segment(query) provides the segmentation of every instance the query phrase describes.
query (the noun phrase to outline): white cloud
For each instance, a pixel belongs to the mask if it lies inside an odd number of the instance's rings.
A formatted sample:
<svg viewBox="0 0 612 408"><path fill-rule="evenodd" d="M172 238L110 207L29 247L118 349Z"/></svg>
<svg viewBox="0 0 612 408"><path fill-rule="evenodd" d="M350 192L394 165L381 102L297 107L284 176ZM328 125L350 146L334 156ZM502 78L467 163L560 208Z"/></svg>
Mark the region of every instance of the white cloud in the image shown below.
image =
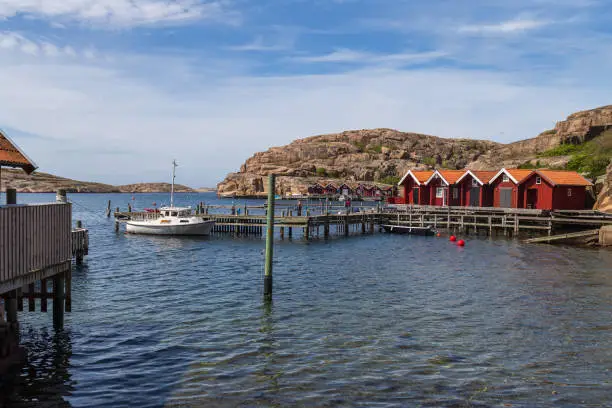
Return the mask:
<svg viewBox="0 0 612 408"><path fill-rule="evenodd" d="M27 37L19 33L8 31L0 32L0 51L18 51L30 56L34 56L57 57L61 56L76 57L78 54L72 46L60 46L43 39L36 39ZM85 58L93 59L96 54L93 48L87 48L82 54Z"/></svg>
<svg viewBox="0 0 612 408"><path fill-rule="evenodd" d="M540 28L552 23L550 22L551 21L530 19L516 19L494 24L470 25L466 25L459 27L458 31L462 33L477 34L506 34L523 32Z"/></svg>
<svg viewBox="0 0 612 408"><path fill-rule="evenodd" d="M311 63L357 63L370 64L393 63L419 63L434 60L446 56L446 53L438 51L415 53L376 54L368 52L358 51L347 49L340 49L330 53L321 55L307 56L298 56L290 58L295 61Z"/></svg>
<svg viewBox="0 0 612 408"><path fill-rule="evenodd" d="M0 0L0 17L9 18L19 14L45 19L60 19L95 24L102 28L109 24L113 26L133 26L160 23L175 23L205 19L235 18L226 13L225 6L226 0L175 0L171 1L161 0ZM61 24L56 21L52 24Z"/></svg>
<svg viewBox="0 0 612 408"><path fill-rule="evenodd" d="M269 44L265 42L262 36L257 36L252 42L240 45L228 46L224 48L231 51L260 52L277 51L281 51L290 49L292 45L292 41L287 41L280 43L273 44Z"/></svg>
<svg viewBox="0 0 612 408"><path fill-rule="evenodd" d="M403 71L395 69L368 69L338 74L255 78L236 75L229 71L220 74L210 71L200 72L183 60L166 57L135 57L115 56L115 63L97 67L66 57L31 60L15 54L0 65L0 126L44 136L52 139L25 138L17 141L41 165L41 170L70 177L120 183L167 180L167 164L173 157L181 160L180 182L196 186L214 184L228 172L237 170L242 162L253 153L309 135L359 128L388 127L449 137L497 138L503 132L507 141L534 136L571 112L610 102L607 87L582 84L560 87L555 84L534 86L506 74L480 71L437 69ZM164 70L151 71L156 65Z"/></svg>

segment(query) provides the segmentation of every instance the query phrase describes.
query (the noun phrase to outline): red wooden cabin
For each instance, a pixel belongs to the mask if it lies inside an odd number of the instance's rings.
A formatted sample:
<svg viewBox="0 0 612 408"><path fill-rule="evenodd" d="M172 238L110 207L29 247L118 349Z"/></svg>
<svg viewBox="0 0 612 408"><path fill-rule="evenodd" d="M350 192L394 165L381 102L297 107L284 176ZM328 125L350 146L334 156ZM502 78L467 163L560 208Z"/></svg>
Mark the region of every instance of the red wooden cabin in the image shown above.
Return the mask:
<svg viewBox="0 0 612 408"><path fill-rule="evenodd" d="M457 183L460 177L464 175L465 170L436 170L425 184L429 187L429 204L436 206L461 206L460 189Z"/></svg>
<svg viewBox="0 0 612 408"><path fill-rule="evenodd" d="M460 206L483 207L489 207L493 206L493 190L489 182L497 173L496 171L477 171L467 170L457 181L460 192Z"/></svg>
<svg viewBox="0 0 612 408"><path fill-rule="evenodd" d="M403 190L403 204L425 205L429 204L429 187L424 183L433 175L434 171L421 171L409 170L400 181L398 184L399 188Z"/></svg>
<svg viewBox="0 0 612 408"><path fill-rule="evenodd" d="M330 183L326 185L324 189L324 194L329 195L333 195L338 194L338 187L333 184L334 183Z"/></svg>
<svg viewBox="0 0 612 408"><path fill-rule="evenodd" d="M325 190L325 187L318 183L308 187L308 193L312 195L323 195Z"/></svg>
<svg viewBox="0 0 612 408"><path fill-rule="evenodd" d="M524 183L534 172L533 170L521 169L508 169L502 168L489 182L493 190L493 206L505 208L525 208L524 193L525 187Z"/></svg>
<svg viewBox="0 0 612 408"><path fill-rule="evenodd" d="M338 193L347 196L351 196L354 192L353 188L347 184L345 183L338 187Z"/></svg>
<svg viewBox="0 0 612 408"><path fill-rule="evenodd" d="M543 170L537 170L528 176L522 183L524 190L523 201L520 207L547 210L583 210L586 206L586 187L593 185L589 181L574 171L562 171L542 169Z"/></svg>

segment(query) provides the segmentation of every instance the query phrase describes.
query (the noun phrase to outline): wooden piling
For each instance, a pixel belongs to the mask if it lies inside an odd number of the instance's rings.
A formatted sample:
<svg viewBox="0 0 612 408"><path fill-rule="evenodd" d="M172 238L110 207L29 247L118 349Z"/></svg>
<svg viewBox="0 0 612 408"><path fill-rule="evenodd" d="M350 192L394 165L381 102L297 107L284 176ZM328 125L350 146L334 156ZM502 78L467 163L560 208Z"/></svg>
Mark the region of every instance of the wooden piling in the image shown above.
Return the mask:
<svg viewBox="0 0 612 408"><path fill-rule="evenodd" d="M268 194L267 217L266 246L264 280L264 299L268 301L272 300L273 286L273 251L274 229L274 211L275 189L275 175L270 173L268 183Z"/></svg>
<svg viewBox="0 0 612 408"><path fill-rule="evenodd" d="M111 214L111 200L108 200L107 206L106 213L107 218L109 218Z"/></svg>
<svg viewBox="0 0 612 408"><path fill-rule="evenodd" d="M35 284L31 282L28 286L28 311L31 312L35 312L35 300L34 296L35 288Z"/></svg>
<svg viewBox="0 0 612 408"><path fill-rule="evenodd" d="M8 205L12 205L17 204L17 193L16 189L11 188L7 188L6 191L6 204Z"/></svg>
<svg viewBox="0 0 612 408"><path fill-rule="evenodd" d="M47 279L42 279L41 282L41 312L47 312L47 290L48 286L47 283Z"/></svg>
<svg viewBox="0 0 612 408"><path fill-rule="evenodd" d="M64 324L64 308L65 292L64 283L65 281L63 273L59 273L53 277L53 324L55 329L62 329Z"/></svg>
<svg viewBox="0 0 612 408"><path fill-rule="evenodd" d="M6 311L7 321L11 327L16 328L18 327L18 317L17 311L18 313L17 300L17 290L13 290L9 292L5 298L5 307Z"/></svg>

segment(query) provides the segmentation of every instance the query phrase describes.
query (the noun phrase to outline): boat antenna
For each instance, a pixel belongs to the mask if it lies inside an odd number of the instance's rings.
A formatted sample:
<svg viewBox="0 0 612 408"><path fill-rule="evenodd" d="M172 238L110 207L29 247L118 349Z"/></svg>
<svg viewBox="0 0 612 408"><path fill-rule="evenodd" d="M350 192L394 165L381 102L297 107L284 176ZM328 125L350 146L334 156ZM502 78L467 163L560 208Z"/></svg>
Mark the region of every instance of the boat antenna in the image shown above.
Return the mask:
<svg viewBox="0 0 612 408"><path fill-rule="evenodd" d="M172 181L171 192L171 196L170 207L174 207L174 192L175 174L175 170L178 165L175 159L172 163L173 164Z"/></svg>

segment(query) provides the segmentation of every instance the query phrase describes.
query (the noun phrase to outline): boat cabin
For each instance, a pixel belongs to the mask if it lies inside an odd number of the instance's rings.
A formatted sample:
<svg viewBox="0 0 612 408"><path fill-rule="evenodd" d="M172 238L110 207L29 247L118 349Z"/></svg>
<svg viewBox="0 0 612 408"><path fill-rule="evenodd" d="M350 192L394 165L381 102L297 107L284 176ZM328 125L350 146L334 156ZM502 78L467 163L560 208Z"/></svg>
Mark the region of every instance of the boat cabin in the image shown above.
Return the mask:
<svg viewBox="0 0 612 408"><path fill-rule="evenodd" d="M167 207L164 207L160 208L160 215L163 217L189 217L193 214L191 208L180 208L176 207L172 208Z"/></svg>

